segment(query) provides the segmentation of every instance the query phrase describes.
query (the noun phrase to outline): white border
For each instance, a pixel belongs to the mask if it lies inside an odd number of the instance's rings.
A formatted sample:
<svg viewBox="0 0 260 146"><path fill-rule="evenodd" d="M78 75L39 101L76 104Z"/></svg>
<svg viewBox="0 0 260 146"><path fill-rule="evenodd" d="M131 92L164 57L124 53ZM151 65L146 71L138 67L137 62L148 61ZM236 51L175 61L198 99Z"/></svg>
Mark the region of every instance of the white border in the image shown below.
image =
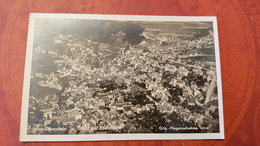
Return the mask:
<svg viewBox="0 0 260 146"><path fill-rule="evenodd" d="M58 14L36 13L31 13L30 15L29 26L26 55L23 92L20 132L20 141L90 141L129 140L163 140L186 139L224 139L224 131L223 114L222 85L221 80L220 59L219 44L218 39L217 18L213 16L207 17L198 16L200 17L181 16L151 16L129 15L104 15L82 14ZM32 55L32 51L34 38L35 20L37 18L57 18L72 19L76 19L115 20L154 21L213 21L214 41L215 47L216 69L217 76L218 94L219 113L220 133L188 133L179 134L181 133L151 134L97 134L75 135L27 135L28 104L29 100L30 77L31 71Z"/></svg>

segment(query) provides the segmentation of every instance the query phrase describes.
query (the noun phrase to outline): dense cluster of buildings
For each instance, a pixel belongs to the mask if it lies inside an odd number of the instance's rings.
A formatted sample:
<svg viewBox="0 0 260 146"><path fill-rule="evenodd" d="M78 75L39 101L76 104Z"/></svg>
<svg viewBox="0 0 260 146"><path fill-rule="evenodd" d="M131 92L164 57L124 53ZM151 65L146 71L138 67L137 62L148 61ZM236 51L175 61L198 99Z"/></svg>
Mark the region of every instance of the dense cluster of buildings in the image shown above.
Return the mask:
<svg viewBox="0 0 260 146"><path fill-rule="evenodd" d="M218 105L215 63L209 60L196 60L191 57L215 56L204 54L213 50L214 39L211 33L201 38L185 39L181 39L171 36L166 38L162 33L159 37L146 34L146 39L137 45L130 45L126 42L120 46L114 46L92 41L86 38L79 37L73 40L71 35L67 36L61 35L53 38L54 42L64 46L64 50L46 50L38 46L37 51L43 53L48 53L49 56L57 58L54 63L57 68L57 72L49 74L36 73L32 74L32 80L39 80L38 84L40 88L53 88L58 90L42 98L30 97L29 111L28 132L32 134L42 134L46 133L69 134L108 133L147 133L188 132L214 132L218 131ZM38 131L34 129L41 127L50 127L55 129L52 131L48 130ZM55 130L61 126L63 130Z"/></svg>

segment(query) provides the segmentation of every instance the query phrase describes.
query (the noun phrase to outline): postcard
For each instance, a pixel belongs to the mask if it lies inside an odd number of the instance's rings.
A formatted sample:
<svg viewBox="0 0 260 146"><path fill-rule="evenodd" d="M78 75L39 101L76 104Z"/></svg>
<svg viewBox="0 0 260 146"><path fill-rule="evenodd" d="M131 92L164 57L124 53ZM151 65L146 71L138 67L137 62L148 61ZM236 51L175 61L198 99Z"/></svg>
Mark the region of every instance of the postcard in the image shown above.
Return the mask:
<svg viewBox="0 0 260 146"><path fill-rule="evenodd" d="M76 14L53 14L31 13L30 16L25 68L20 134L20 141L97 141L120 140L162 140L185 139L224 139L223 111L220 61L217 22L216 17L167 16L112 15Z"/></svg>

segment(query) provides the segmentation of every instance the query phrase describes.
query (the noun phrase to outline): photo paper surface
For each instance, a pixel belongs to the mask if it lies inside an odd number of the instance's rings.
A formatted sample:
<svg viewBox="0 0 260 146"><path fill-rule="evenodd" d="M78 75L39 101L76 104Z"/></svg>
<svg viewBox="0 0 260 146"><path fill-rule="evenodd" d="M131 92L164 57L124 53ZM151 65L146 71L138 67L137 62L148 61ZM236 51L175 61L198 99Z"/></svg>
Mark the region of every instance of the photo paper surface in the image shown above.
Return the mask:
<svg viewBox="0 0 260 146"><path fill-rule="evenodd" d="M32 13L30 17L25 70L20 137L20 141L90 141L113 140L142 140L187 139L224 139L222 93L217 22L216 17L148 16L118 15L57 14L48 14Z"/></svg>

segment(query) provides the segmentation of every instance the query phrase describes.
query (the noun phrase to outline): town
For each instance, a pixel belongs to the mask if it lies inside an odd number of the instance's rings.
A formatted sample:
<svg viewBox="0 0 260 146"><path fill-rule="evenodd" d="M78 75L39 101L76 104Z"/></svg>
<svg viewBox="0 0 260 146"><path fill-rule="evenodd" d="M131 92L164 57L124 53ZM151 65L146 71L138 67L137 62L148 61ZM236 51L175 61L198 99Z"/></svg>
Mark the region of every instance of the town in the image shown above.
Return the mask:
<svg viewBox="0 0 260 146"><path fill-rule="evenodd" d="M199 23L205 27L197 27L195 31L189 30L192 24L179 22L180 27L179 32L186 30L185 34L171 32L169 33L163 32L160 28L152 29L153 27L145 23L139 24L131 24L131 26L138 26L140 42L136 43L127 40L127 31L122 30L109 34L113 43L99 42L93 37L85 37L73 34L58 34L52 37L48 43L39 42L34 47L34 56L44 56L46 62L34 61L32 65L32 69L28 115L28 134L84 134L113 133L212 133L219 132L218 98L214 42L212 26L208 24ZM34 130L50 126L53 130ZM49 44L56 46L51 49L45 49L50 48ZM66 130L55 130L60 128ZM189 36L186 32L190 32Z"/></svg>

